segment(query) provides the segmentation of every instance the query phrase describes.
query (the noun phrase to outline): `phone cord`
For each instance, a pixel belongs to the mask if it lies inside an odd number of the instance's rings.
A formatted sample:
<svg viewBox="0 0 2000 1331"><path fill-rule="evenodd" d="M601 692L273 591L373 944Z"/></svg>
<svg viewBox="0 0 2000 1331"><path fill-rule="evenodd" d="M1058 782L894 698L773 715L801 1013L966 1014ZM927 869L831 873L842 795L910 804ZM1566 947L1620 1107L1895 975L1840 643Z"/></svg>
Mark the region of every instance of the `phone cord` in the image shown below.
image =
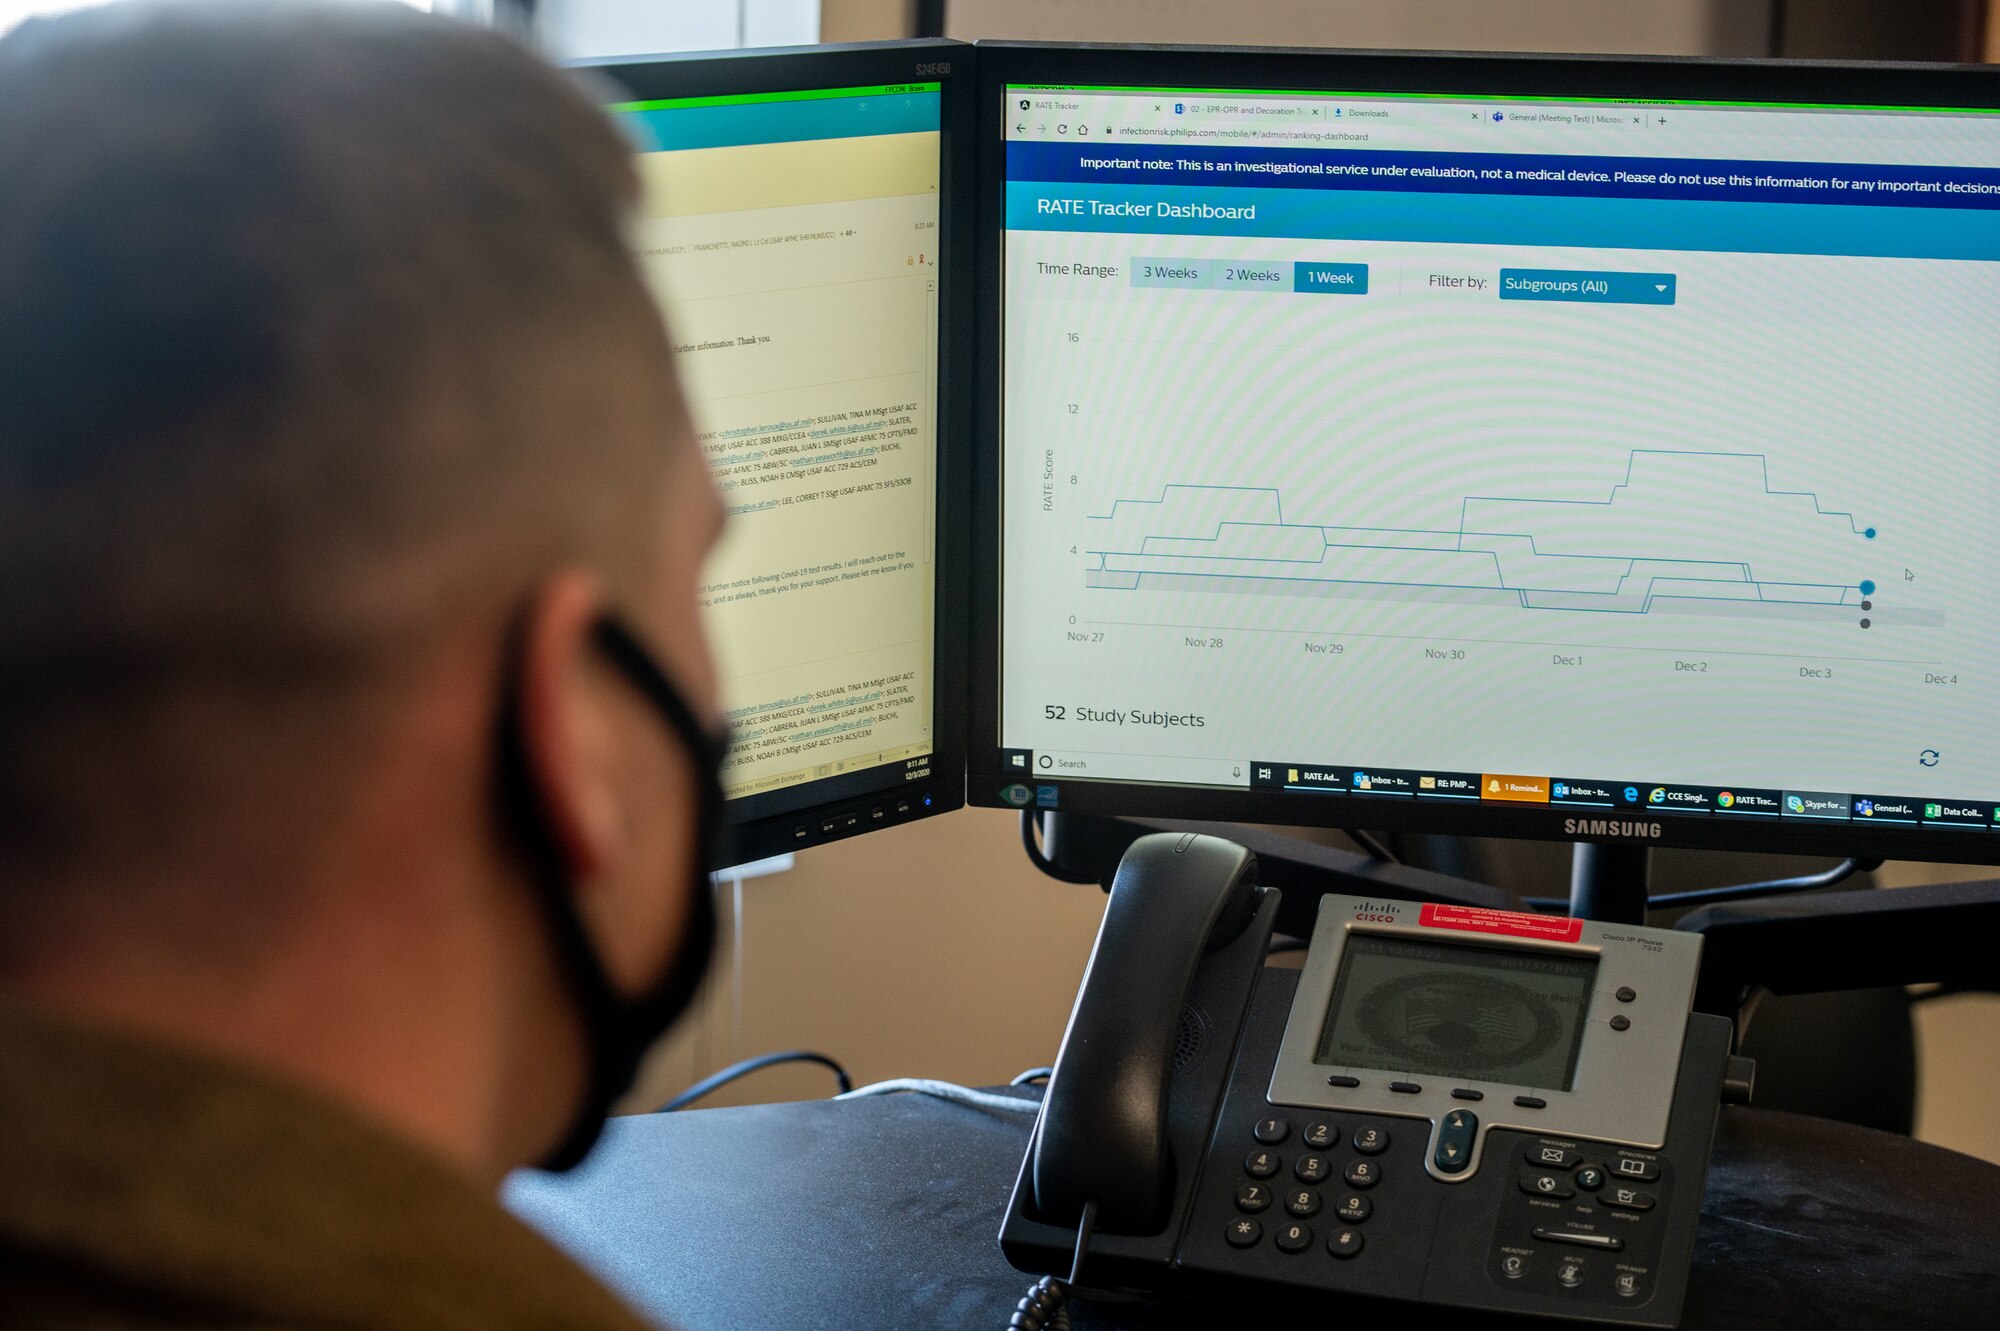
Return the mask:
<svg viewBox="0 0 2000 1331"><path fill-rule="evenodd" d="M1009 1331L1071 1331L1071 1323L1066 1304L1072 1287L1080 1282L1083 1263L1094 1232L1099 1205L1095 1198L1085 1201L1080 1220L1069 1278L1065 1281L1048 1275L1041 1276L1019 1302L1008 1323Z"/></svg>
<svg viewBox="0 0 2000 1331"><path fill-rule="evenodd" d="M1066 1283L1052 1276L1042 1276L1020 1300L1008 1324L1009 1331L1070 1331L1071 1323L1066 1305L1068 1289Z"/></svg>

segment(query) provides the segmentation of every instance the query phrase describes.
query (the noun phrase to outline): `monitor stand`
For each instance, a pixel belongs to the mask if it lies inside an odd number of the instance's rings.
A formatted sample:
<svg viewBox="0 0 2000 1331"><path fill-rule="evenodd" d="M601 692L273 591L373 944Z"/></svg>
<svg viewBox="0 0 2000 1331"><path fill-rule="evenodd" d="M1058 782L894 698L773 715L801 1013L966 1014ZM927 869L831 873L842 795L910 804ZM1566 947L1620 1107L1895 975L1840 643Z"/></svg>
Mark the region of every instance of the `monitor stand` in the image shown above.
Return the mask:
<svg viewBox="0 0 2000 1331"><path fill-rule="evenodd" d="M1651 849L1645 846L1578 842L1573 847L1569 907L1569 915L1609 923L1640 925L1647 923Z"/></svg>

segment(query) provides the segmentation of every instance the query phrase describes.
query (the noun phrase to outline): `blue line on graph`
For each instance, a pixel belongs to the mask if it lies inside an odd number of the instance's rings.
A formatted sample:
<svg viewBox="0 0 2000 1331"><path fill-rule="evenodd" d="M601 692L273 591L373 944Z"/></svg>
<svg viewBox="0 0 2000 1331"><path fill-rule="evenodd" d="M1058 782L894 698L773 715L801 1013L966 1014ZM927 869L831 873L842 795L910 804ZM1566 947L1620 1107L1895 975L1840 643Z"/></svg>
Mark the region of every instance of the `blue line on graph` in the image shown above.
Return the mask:
<svg viewBox="0 0 2000 1331"><path fill-rule="evenodd" d="M1816 517L1843 520L1850 534L1873 539L1875 528L1863 528L1850 511L1827 509L1813 491L1772 489L1768 457L1764 454L1701 450L1636 449L1629 451L1624 475L1601 501L1479 495L1463 496L1456 529L1325 526L1285 522L1280 491L1274 487L1165 485L1156 499L1116 499L1109 513L1088 515L1090 521L1115 521L1122 506L1165 506L1175 492L1267 496L1274 522L1217 519L1211 535L1143 535L1136 549L1089 548L1098 574L1130 576L1135 591L1149 574L1266 581L1511 592L1521 608L1644 615L1662 600L1829 606L1850 605L1857 599L1855 581L1759 580L1749 560L1585 554L1545 550L1534 532L1481 531L1469 524L1476 503L1611 508L1631 486L1640 457L1754 461L1764 496L1810 500ZM1212 569L1217 564L1288 565L1323 568L1334 550L1349 553L1390 551L1414 555L1483 555L1492 563L1491 576L1440 582L1420 578L1311 577ZM1509 558L1518 565L1537 560L1573 566L1597 565L1617 579L1609 588L1533 585L1508 573ZM1313 546L1295 553L1233 554L1181 553L1188 545L1220 546L1232 529L1238 534L1260 531L1312 534ZM1112 561L1146 559L1146 568L1118 568ZM1732 595L1700 595L1704 587L1738 589ZM1189 559L1189 568L1160 567L1163 561ZM1349 533L1375 540L1328 540Z"/></svg>

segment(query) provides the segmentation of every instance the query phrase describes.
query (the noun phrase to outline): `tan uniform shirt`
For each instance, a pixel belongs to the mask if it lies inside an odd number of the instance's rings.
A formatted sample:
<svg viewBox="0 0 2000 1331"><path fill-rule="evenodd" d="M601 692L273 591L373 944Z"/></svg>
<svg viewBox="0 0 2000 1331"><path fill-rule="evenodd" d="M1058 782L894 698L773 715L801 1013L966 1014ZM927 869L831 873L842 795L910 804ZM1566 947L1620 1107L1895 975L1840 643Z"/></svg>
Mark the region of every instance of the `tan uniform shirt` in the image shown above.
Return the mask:
<svg viewBox="0 0 2000 1331"><path fill-rule="evenodd" d="M0 997L0 1328L57 1331L195 1330L488 1331L643 1331L646 1324L568 1258L505 1211L487 1190L422 1150L327 1099L246 1068L68 1022Z"/></svg>

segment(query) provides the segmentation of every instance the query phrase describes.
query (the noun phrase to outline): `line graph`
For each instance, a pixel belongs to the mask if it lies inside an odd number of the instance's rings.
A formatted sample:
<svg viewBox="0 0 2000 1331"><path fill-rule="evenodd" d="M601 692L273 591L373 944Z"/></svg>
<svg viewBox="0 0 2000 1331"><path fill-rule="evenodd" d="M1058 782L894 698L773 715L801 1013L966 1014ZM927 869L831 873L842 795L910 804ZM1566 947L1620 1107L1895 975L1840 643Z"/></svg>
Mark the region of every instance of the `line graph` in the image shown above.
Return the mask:
<svg viewBox="0 0 2000 1331"><path fill-rule="evenodd" d="M1108 512L1089 515L1087 586L1114 591L1187 589L1485 603L1527 610L1642 615L1665 611L1851 621L1872 589L1870 547L1878 532L1850 511L1827 506L1814 491L1774 486L1765 453L1634 448L1626 456L1622 478L1594 489L1571 482L1588 499L1474 494L1459 498L1456 520L1423 527L1290 521L1277 487L1167 484L1152 498L1117 498Z"/></svg>

